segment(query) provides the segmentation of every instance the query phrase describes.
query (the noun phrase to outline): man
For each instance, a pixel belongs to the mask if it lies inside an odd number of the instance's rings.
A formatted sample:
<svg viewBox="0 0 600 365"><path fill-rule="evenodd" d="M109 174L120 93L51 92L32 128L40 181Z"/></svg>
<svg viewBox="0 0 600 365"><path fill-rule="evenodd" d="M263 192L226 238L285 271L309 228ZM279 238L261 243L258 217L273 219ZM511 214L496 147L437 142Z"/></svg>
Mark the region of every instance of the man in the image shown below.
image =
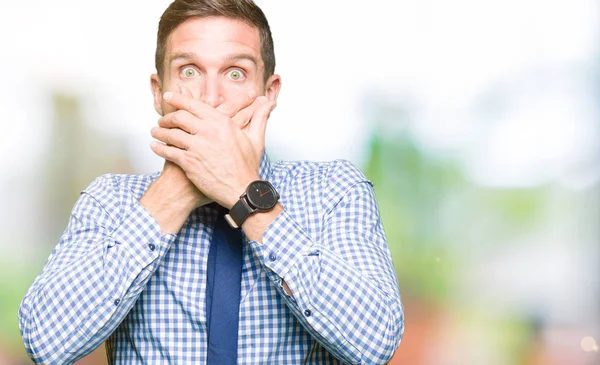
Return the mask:
<svg viewBox="0 0 600 365"><path fill-rule="evenodd" d="M333 364L384 364L391 358L403 335L403 311L394 270L370 182L352 165L342 160L328 163L296 162L270 163L263 149L267 119L277 100L282 80L274 72L275 62L272 39L266 17L255 4L247 0L177 0L167 8L159 24L156 57L157 74L150 77L156 111L162 116L152 131L152 150L167 161L160 175L104 175L85 189L75 206L65 232L46 265L25 296L19 311L19 322L26 350L37 364L71 364L105 342L110 363L118 364Z"/></svg>

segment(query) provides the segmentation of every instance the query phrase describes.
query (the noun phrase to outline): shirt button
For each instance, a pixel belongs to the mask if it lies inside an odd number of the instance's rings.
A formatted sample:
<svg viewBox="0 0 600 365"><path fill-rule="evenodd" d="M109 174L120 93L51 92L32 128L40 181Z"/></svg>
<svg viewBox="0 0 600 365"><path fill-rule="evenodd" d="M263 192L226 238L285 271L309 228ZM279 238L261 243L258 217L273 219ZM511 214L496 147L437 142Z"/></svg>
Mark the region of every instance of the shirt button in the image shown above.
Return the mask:
<svg viewBox="0 0 600 365"><path fill-rule="evenodd" d="M114 303L117 307L120 303L120 299L116 299L114 302Z"/></svg>
<svg viewBox="0 0 600 365"><path fill-rule="evenodd" d="M148 246L151 251L154 251L156 247L153 243L150 243Z"/></svg>
<svg viewBox="0 0 600 365"><path fill-rule="evenodd" d="M307 317L310 317L312 313L311 312L311 311L307 309L307 310L304 311L304 315Z"/></svg>
<svg viewBox="0 0 600 365"><path fill-rule="evenodd" d="M271 261L275 261L277 258L277 256L275 252L271 252L269 255L269 260Z"/></svg>

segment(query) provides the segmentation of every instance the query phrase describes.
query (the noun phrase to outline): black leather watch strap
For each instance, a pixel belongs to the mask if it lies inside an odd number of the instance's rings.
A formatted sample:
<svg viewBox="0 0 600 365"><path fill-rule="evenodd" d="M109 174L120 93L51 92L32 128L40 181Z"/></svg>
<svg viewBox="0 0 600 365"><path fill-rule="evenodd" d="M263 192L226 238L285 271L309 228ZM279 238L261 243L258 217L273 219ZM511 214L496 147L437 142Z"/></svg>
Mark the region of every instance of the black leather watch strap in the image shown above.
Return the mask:
<svg viewBox="0 0 600 365"><path fill-rule="evenodd" d="M232 228L239 228L243 223L256 209L253 209L248 203L244 194L238 201L231 209L229 213L225 215L225 218Z"/></svg>
<svg viewBox="0 0 600 365"><path fill-rule="evenodd" d="M269 182L264 180L257 180L250 183L238 201L234 204L229 213L225 215L225 218L232 228L239 228L250 215L258 211L264 212L273 209L279 198L279 194Z"/></svg>

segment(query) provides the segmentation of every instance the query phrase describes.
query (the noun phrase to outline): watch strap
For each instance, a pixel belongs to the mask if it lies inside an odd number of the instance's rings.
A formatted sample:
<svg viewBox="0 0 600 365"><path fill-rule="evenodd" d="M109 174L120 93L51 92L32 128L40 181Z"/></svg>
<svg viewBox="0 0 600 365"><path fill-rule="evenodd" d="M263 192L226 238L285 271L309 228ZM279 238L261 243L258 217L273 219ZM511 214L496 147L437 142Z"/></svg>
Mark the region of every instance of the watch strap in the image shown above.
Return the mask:
<svg viewBox="0 0 600 365"><path fill-rule="evenodd" d="M229 225L234 228L239 228L243 223L256 209L253 209L248 203L244 194L236 203L231 209L229 213L224 216Z"/></svg>

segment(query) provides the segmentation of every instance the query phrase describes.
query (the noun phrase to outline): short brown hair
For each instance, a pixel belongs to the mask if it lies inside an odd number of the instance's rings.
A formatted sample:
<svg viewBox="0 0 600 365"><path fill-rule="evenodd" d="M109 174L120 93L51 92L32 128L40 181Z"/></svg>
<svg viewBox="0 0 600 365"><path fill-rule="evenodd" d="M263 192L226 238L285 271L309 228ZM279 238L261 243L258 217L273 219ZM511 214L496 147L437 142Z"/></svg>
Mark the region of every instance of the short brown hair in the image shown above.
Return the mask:
<svg viewBox="0 0 600 365"><path fill-rule="evenodd" d="M159 77L162 77L163 69L168 37L175 28L188 19L193 18L200 18L220 16L243 21L249 25L258 29L261 46L261 56L265 67L264 74L264 82L274 73L275 65L275 59L273 42L269 24L262 10L252 0L175 0L165 11L161 17L159 24L157 38L157 44L155 56L155 66Z"/></svg>

